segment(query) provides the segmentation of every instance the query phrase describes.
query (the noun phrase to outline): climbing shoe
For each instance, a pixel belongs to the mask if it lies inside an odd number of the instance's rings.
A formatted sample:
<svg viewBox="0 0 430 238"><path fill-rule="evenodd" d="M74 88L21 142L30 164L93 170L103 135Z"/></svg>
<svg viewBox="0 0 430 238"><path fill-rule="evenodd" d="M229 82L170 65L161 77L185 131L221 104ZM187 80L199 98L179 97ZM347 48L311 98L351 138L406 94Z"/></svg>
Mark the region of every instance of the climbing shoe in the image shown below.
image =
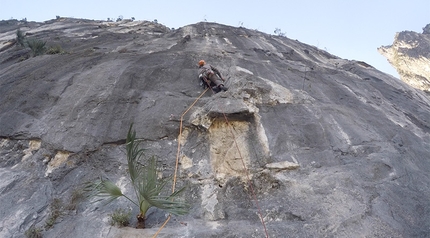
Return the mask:
<svg viewBox="0 0 430 238"><path fill-rule="evenodd" d="M212 89L213 92L216 93L220 92L221 90L222 89L216 86L213 86Z"/></svg>
<svg viewBox="0 0 430 238"><path fill-rule="evenodd" d="M227 91L228 89L228 88L221 84L220 87L219 85L220 90Z"/></svg>

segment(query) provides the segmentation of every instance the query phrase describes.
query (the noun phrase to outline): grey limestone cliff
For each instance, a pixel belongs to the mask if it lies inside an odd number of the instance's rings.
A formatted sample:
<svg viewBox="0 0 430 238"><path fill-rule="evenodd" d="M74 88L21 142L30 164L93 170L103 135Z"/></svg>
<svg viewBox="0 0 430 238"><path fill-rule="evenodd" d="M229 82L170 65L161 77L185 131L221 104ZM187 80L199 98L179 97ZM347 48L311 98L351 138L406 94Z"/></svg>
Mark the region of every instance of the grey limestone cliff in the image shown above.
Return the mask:
<svg viewBox="0 0 430 238"><path fill-rule="evenodd" d="M423 34L411 31L403 31L396 34L393 44L389 46L385 46L378 48L378 51L387 58L391 65L396 69L399 74L401 79L413 87L429 92L430 92L430 23L423 29Z"/></svg>
<svg viewBox="0 0 430 238"><path fill-rule="evenodd" d="M129 126L132 122L147 154L156 155L161 164L163 176L171 176L174 172L178 141L181 145L178 186L187 185L183 198L192 205L189 215L173 217L157 237L265 237L264 227L259 217L259 207L269 237L427 237L430 233L430 99L425 93L362 62L342 59L315 47L284 37L265 34L257 31L204 22L173 29L151 22L133 21L109 22L62 18L42 23L11 21L0 22L0 224L0 237L21 237L32 227L38 227L44 237L152 237L168 215L155 208L148 213L147 229L117 228L109 225L108 216L115 208L126 208L132 205L121 199L106 206L81 199L78 192L83 183L102 177L109 178L131 193L126 175L125 138ZM197 78L197 63L201 58L217 66L227 79L228 91L215 94L208 92L184 115L183 132L179 139L180 117L203 91ZM28 36L46 41L48 45L60 45L64 53L27 58L29 49L18 46L15 41L17 28Z"/></svg>

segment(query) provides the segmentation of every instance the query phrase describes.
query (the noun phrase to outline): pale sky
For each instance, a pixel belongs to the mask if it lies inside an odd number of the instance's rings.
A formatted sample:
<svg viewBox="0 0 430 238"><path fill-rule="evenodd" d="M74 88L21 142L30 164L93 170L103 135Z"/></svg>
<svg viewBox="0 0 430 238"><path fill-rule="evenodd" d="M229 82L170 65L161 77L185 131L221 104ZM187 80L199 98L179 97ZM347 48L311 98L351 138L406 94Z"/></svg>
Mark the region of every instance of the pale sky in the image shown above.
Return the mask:
<svg viewBox="0 0 430 238"><path fill-rule="evenodd" d="M83 0L64 1L60 0L22 0L18 1L6 0L0 0L0 20L16 19L40 22L57 18L55 16L81 18L99 20L116 19L121 15L125 20L133 17L137 20L155 20L171 28L177 28L202 21L214 22L237 27L241 26L272 34L277 27L289 38L312 45L345 59L364 61L382 71L398 77L397 73L384 57L377 52L377 48L383 45L392 45L396 32L405 31L414 31L422 34L422 28L430 23L430 0L283 0L215 0L211 1L179 0Z"/></svg>

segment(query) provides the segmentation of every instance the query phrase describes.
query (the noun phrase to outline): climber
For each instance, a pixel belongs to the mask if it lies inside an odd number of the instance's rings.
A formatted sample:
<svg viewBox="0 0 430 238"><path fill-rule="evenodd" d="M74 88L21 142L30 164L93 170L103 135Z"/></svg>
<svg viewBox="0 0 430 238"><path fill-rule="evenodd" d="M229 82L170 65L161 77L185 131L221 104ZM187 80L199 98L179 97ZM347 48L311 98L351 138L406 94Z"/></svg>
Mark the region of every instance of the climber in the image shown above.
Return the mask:
<svg viewBox="0 0 430 238"><path fill-rule="evenodd" d="M228 88L224 86L223 82L225 82L225 81L218 69L209 64L206 64L204 60L200 60L198 64L199 65L199 69L198 74L199 72L199 78L203 83L203 85L212 87L212 88L216 94L222 90L227 92Z"/></svg>

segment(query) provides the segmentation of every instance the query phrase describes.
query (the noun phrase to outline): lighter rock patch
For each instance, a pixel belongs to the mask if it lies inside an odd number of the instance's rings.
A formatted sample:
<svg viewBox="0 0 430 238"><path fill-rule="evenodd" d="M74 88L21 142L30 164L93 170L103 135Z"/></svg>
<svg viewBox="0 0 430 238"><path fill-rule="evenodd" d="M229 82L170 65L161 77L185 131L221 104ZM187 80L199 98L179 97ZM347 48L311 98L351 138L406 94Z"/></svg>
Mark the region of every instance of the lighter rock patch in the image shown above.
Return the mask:
<svg viewBox="0 0 430 238"><path fill-rule="evenodd" d="M27 159L32 155L33 155L33 151L38 151L41 146L41 141L39 140L31 140L29 143L29 148L26 149L22 152L24 152L24 156L22 157L22 161L26 160Z"/></svg>
<svg viewBox="0 0 430 238"><path fill-rule="evenodd" d="M269 96L272 103L278 103L283 104L292 103L294 98L293 95L290 90L282 86L267 79L260 77L259 78L261 79L271 86L272 89Z"/></svg>
<svg viewBox="0 0 430 238"><path fill-rule="evenodd" d="M236 65L236 70L239 71L247 73L251 75L254 75L253 72L250 71L241 67L237 66Z"/></svg>
<svg viewBox="0 0 430 238"><path fill-rule="evenodd" d="M351 145L351 142L349 136L347 134L341 127L338 123L333 117L334 116L330 115L334 125L335 125L336 128L339 133L347 143L349 145Z"/></svg>
<svg viewBox="0 0 430 238"><path fill-rule="evenodd" d="M65 151L58 151L54 158L48 164L47 169L45 173L45 176L47 176L55 169L59 167L66 162L70 154L69 152Z"/></svg>
<svg viewBox="0 0 430 238"><path fill-rule="evenodd" d="M227 38L223 38L228 44L232 45L232 42Z"/></svg>

